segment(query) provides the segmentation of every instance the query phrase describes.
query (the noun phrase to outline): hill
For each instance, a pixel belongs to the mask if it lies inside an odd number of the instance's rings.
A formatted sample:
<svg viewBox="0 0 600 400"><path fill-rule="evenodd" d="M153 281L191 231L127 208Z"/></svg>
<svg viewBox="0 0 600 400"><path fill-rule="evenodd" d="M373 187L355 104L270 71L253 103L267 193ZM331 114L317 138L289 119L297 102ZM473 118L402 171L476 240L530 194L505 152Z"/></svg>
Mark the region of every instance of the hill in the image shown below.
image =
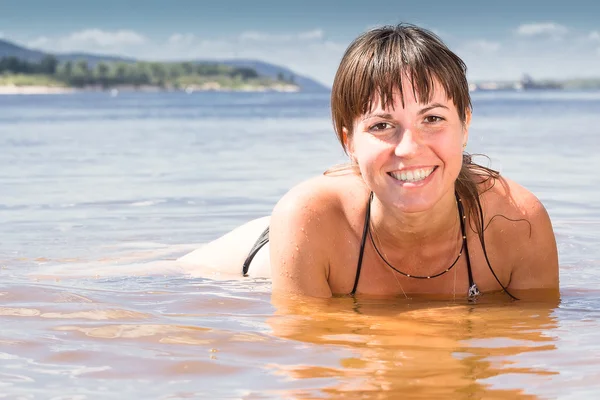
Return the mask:
<svg viewBox="0 0 600 400"><path fill-rule="evenodd" d="M0 39L0 58L5 57L16 57L23 60L39 62L47 54L41 51L33 50L29 49L15 44L2 39Z"/></svg>
<svg viewBox="0 0 600 400"><path fill-rule="evenodd" d="M328 91L329 89L322 84L310 78L298 74L287 68L265 62L254 60L249 60L238 59L234 60L218 60L216 62L235 67L247 67L256 70L258 74L274 78L279 74L281 74L287 78L293 75L295 83L299 85L302 89L302 91L309 92ZM207 61L194 61L197 62L209 62Z"/></svg>
<svg viewBox="0 0 600 400"><path fill-rule="evenodd" d="M138 61L147 61L138 59L116 56L85 53L46 53L38 50L30 49L8 41L0 39L0 58L5 57L14 57L33 62L38 62L46 56L50 54L54 56L61 62L82 60L86 60L91 67L98 63L103 62L110 63L115 62L134 63ZM309 77L298 74L288 68L273 64L257 60L239 59L215 60L207 60L191 60L191 62L196 64L209 63L216 63L223 64L234 67L247 67L255 69L259 75L275 79L280 74L287 78L293 77L296 84L304 91L312 92L319 91L328 91L329 88Z"/></svg>

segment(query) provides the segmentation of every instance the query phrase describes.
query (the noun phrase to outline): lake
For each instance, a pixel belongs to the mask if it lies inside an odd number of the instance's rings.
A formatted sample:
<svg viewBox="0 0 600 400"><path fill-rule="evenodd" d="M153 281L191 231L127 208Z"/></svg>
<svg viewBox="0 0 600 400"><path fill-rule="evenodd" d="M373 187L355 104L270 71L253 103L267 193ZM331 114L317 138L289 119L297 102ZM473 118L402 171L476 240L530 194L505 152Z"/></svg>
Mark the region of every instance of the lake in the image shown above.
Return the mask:
<svg viewBox="0 0 600 400"><path fill-rule="evenodd" d="M173 260L250 219L268 214L279 197L295 184L346 160L331 127L328 93L122 93L113 98L108 93L0 97L0 398L105 399L138 398L389 398L510 399L595 397L600 390L600 181L599 174L600 92L524 91L526 92L473 92L474 114L467 151L489 155L490 165L534 192L544 202L554 224L560 256L561 300L557 304L503 301L465 302L336 298L327 300L271 299L269 280L248 278L219 281L187 276Z"/></svg>

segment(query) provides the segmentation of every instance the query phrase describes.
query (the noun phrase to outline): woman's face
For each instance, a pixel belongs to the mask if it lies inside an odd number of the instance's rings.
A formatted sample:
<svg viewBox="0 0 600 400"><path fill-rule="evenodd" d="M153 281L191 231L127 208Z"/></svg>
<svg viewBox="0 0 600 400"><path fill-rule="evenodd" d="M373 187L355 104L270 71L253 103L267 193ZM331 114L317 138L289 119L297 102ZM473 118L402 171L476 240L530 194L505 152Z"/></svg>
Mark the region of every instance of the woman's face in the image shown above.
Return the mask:
<svg viewBox="0 0 600 400"><path fill-rule="evenodd" d="M454 192L454 185L462 165L462 149L467 140L470 112L464 124L460 119L454 103L449 99L441 86L436 83L431 100L427 103L420 103L415 99L409 79L403 79L404 106L399 92L394 95L392 108L383 108L378 100L369 112L358 117L354 122L352 137L347 142L349 153L358 164L364 181L382 203L394 206L405 212L419 212L428 210L444 197Z"/></svg>

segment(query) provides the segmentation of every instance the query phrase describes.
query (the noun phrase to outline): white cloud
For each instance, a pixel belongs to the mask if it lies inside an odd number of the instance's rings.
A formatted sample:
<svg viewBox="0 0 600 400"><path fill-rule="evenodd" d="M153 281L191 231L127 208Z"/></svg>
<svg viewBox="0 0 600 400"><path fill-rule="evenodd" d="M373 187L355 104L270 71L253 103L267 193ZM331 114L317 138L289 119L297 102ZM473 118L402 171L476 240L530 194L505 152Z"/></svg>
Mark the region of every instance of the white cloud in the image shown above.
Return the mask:
<svg viewBox="0 0 600 400"><path fill-rule="evenodd" d="M66 43L74 45L80 44L101 46L102 47L106 47L122 45L138 45L146 42L146 38L143 36L131 30L120 30L112 32L95 29L90 29L79 32L76 32L64 39Z"/></svg>
<svg viewBox="0 0 600 400"><path fill-rule="evenodd" d="M321 28L298 32L284 32L275 34L262 31L246 31L239 34L225 37L207 38L202 38L190 33L174 33L163 43L149 44L138 49L134 56L146 59L163 60L222 59L234 58L256 59L287 67L299 74L310 76L326 84L330 84L346 44L341 44L325 39L325 33ZM313 60L320 60L316 64Z"/></svg>
<svg viewBox="0 0 600 400"><path fill-rule="evenodd" d="M41 36L26 43L28 47L39 48L43 48L50 43L50 39L49 38L45 36Z"/></svg>
<svg viewBox="0 0 600 400"><path fill-rule="evenodd" d="M491 51L486 53L477 48L484 48L487 40L481 41L457 43L457 53L467 63L470 80L516 80L526 73L530 75L535 79L565 79L577 77L592 77L597 76L600 69L600 59L597 55L597 49L600 43L600 34L596 32L583 32L571 27L556 28L556 24L544 27L538 25L534 27L529 24L527 29L523 24L521 31L522 35L508 35L496 39L499 47L491 46ZM523 40L533 38L538 39L546 37L552 40ZM568 36L568 40L557 40Z"/></svg>
<svg viewBox="0 0 600 400"><path fill-rule="evenodd" d="M323 30L319 29L316 29L297 33L284 33L276 34L254 31L250 31L244 32L239 35L239 39L243 41L277 42L307 41L316 40L322 40L324 36Z"/></svg>
<svg viewBox="0 0 600 400"><path fill-rule="evenodd" d="M472 40L462 40L445 32L439 34L466 61L469 71L469 78L474 80L519 79L525 72L537 79L595 75L600 68L600 59L596 53L597 43L590 50L590 40L600 35L587 32L579 33L574 29L551 22L543 24L527 24L521 26L521 35L507 35L503 37L483 37ZM319 29L302 32L285 32L274 34L263 31L247 31L236 35L208 38L182 33L176 33L163 43L148 44L135 55L146 59L207 59L248 58L261 60L288 67L300 74L307 75L327 84L331 84L341 57L351 38L346 41L335 41L327 39L326 31ZM568 34L579 40L566 41L522 40L527 37L536 38L545 35L550 38Z"/></svg>
<svg viewBox="0 0 600 400"><path fill-rule="evenodd" d="M27 43L28 46L50 51L63 52L79 51L100 52L112 51L122 54L126 52L133 47L141 46L147 43L148 39L144 36L134 31L128 30L106 31L98 29L88 29L76 32L63 37L53 38L42 36L32 40Z"/></svg>
<svg viewBox="0 0 600 400"><path fill-rule="evenodd" d="M4 38L5 37L4 33L0 31L0 39Z"/></svg>
<svg viewBox="0 0 600 400"><path fill-rule="evenodd" d="M493 53L498 51L501 47L501 43L495 41L491 41L483 39L473 40L465 43L463 46L466 50L483 53Z"/></svg>
<svg viewBox="0 0 600 400"><path fill-rule="evenodd" d="M324 34L323 30L319 29L315 29L313 30L299 33L297 38L311 40L313 39L318 40L323 39L324 35Z"/></svg>
<svg viewBox="0 0 600 400"><path fill-rule="evenodd" d="M192 44L198 40L198 39L195 35L191 34L181 34L177 33L172 35L168 38L167 43L170 45L188 45Z"/></svg>
<svg viewBox="0 0 600 400"><path fill-rule="evenodd" d="M52 52L80 51L116 55L124 55L143 60L170 61L197 60L213 60L237 58L254 59L288 67L298 74L310 76L326 84L331 85L339 62L352 37L337 41L327 39L327 32L322 29L274 33L263 31L248 31L225 36L199 37L192 33L176 32L161 39L151 39L132 30L110 31L89 29L58 37L40 37L26 44ZM469 70L469 78L475 80L518 79L525 73L529 73L536 79L596 75L600 67L600 50L596 51L600 43L600 31L581 32L553 23L527 24L520 27L521 34L502 37L483 37L472 40L462 40L447 33L439 34L466 63ZM531 37L546 34L551 38L559 32L564 35L568 32L572 40L522 40Z"/></svg>
<svg viewBox="0 0 600 400"><path fill-rule="evenodd" d="M542 23L536 23L522 24L516 29L516 33L520 36L525 36L529 37L534 36L562 36L568 32L568 28L562 25L552 22L546 22Z"/></svg>
<svg viewBox="0 0 600 400"><path fill-rule="evenodd" d="M243 40L265 41L273 38L273 35L268 35L260 32L252 31L246 31L248 32L244 32L238 37L242 40Z"/></svg>

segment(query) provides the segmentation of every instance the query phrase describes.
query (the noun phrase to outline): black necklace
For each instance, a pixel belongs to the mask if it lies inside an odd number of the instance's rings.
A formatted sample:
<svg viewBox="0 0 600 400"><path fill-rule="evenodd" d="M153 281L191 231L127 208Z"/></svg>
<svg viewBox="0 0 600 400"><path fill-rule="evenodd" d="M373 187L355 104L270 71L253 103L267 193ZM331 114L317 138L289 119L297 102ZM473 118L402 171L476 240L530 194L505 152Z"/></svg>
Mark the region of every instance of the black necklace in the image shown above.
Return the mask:
<svg viewBox="0 0 600 400"><path fill-rule="evenodd" d="M462 205L461 200L457 193L455 191L455 195L457 202L457 208L458 208L462 237L462 243L461 248L458 255L454 261L449 267L442 271L436 274L428 276L411 275L401 271L396 268L388 262L379 250L376 245L370 228L370 224L368 224L368 231L371 242L375 250L379 256L385 263L387 265L395 271L407 277L417 279L429 279L438 277L450 271L457 263L464 251L466 244L465 220L466 218ZM373 192L371 192L371 197L369 203L369 210L373 197Z"/></svg>

